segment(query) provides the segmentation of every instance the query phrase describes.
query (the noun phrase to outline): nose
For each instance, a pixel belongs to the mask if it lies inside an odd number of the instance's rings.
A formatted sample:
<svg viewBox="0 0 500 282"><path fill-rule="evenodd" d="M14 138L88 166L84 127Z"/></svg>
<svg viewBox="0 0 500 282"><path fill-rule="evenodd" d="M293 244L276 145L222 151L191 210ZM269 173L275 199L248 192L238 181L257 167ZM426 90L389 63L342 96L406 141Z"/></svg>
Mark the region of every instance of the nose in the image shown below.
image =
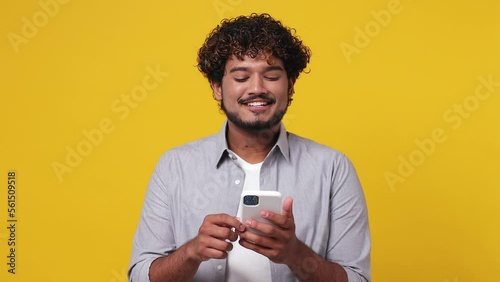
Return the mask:
<svg viewBox="0 0 500 282"><path fill-rule="evenodd" d="M267 93L264 81L262 77L255 75L257 76L253 76L250 80L250 85L249 90L250 90L249 94L252 95L258 95Z"/></svg>

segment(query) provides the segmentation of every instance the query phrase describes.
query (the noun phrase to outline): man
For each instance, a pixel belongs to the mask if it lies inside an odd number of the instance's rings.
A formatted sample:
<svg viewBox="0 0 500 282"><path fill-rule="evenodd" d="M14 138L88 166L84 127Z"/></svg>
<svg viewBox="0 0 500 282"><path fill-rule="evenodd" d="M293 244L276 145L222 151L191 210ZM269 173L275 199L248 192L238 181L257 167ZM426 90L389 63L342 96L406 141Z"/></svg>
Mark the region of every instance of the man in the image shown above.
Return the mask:
<svg viewBox="0 0 500 282"><path fill-rule="evenodd" d="M370 281L370 239L365 199L355 171L349 160L337 151L287 132L280 122L292 100L296 80L309 61L310 51L290 30L267 14L254 14L224 21L209 34L198 54L198 67L210 83L214 96L227 117L227 122L219 133L170 150L162 156L151 178L138 227L134 239L129 275L130 281ZM263 223L253 220L241 223L238 219L240 196L244 190L276 190L285 196L281 214L262 211L261 216L274 224ZM259 235L247 229L250 227L263 233Z"/></svg>

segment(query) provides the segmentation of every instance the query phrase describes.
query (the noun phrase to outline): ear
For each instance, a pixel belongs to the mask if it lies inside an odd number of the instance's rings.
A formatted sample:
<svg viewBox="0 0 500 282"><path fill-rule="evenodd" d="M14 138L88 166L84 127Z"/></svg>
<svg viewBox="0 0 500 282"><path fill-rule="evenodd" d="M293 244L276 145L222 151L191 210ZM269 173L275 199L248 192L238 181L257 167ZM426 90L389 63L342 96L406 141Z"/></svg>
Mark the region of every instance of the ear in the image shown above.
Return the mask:
<svg viewBox="0 0 500 282"><path fill-rule="evenodd" d="M289 81L288 86L288 90L289 92L288 95L290 99L293 95L295 91L294 90L294 86L296 79L292 78L290 78Z"/></svg>
<svg viewBox="0 0 500 282"><path fill-rule="evenodd" d="M222 100L222 87L221 83L212 81L211 83L210 81L210 85L211 87L213 92L213 96L215 100L220 101Z"/></svg>

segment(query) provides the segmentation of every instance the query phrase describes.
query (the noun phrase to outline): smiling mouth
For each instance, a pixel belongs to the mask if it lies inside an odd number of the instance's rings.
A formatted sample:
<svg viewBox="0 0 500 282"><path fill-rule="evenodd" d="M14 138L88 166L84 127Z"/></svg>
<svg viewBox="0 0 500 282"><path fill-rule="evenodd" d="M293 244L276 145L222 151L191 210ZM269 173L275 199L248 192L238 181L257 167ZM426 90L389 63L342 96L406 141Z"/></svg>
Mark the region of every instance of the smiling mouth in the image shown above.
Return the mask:
<svg viewBox="0 0 500 282"><path fill-rule="evenodd" d="M275 100L272 99L267 97L258 96L256 97L252 97L249 99L243 99L238 101L240 104L251 107L264 107L275 103Z"/></svg>
<svg viewBox="0 0 500 282"><path fill-rule="evenodd" d="M261 107L266 106L270 104L269 102L259 101L255 102L244 103L245 105L253 107Z"/></svg>

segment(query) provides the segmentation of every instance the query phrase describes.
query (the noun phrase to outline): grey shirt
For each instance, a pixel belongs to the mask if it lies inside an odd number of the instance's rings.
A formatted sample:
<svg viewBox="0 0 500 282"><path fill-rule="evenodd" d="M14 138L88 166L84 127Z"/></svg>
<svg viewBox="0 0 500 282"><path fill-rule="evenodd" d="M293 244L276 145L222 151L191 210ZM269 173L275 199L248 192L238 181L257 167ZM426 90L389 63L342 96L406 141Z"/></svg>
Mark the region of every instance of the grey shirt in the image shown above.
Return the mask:
<svg viewBox="0 0 500 282"><path fill-rule="evenodd" d="M349 160L340 152L288 132L281 126L278 140L262 164L260 178L260 190L279 190L284 198L291 196L294 200L293 211L295 220L297 237L321 257L339 264L346 270L350 282L371 280L370 250L371 246L366 205L362 189L354 168ZM133 241L133 247L129 270L129 277L132 282L149 281L149 269L152 261L159 257L168 255L196 236L205 216L209 214L224 213L236 216L245 176L244 171L237 165L236 158L226 146L226 124L219 133L167 151L160 159L152 175L146 194L139 223ZM225 281L226 267L226 260L212 259L201 263L193 281ZM271 262L272 281L296 281L295 277L287 266ZM306 276L308 271L315 271L316 261L304 259L304 272L297 275Z"/></svg>

